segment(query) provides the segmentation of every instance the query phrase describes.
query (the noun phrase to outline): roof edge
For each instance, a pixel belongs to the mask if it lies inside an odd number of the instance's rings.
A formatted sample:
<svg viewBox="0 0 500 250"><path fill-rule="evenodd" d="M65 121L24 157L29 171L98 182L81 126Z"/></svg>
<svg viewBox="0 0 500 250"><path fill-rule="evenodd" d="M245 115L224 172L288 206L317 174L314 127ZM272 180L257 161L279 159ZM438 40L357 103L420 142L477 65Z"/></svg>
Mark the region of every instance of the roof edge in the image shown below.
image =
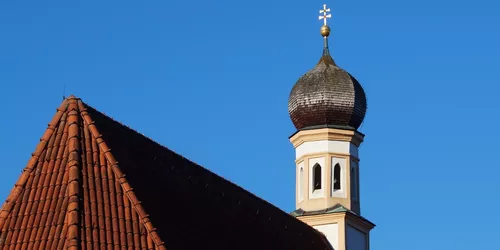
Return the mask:
<svg viewBox="0 0 500 250"><path fill-rule="evenodd" d="M90 120L88 122L94 124L87 109L87 107L97 112L101 113L107 118L129 130L134 132L148 140L152 143L169 151L190 162L227 182L240 191L246 192L251 199L256 199L280 211L284 217L293 217L294 222L311 228L313 233L317 233L323 239L325 243L329 244L329 242L325 236L319 233L307 224L296 218L268 201L249 191L244 188L220 175L215 173L186 157L172 150L151 138L124 124L103 113L82 101L81 103L86 107L81 111L86 113ZM117 170L115 173L119 179L123 178L123 174L119 168L119 165L108 146L103 140L101 135L95 125L88 127L93 136L103 141L98 147L105 146L106 150L100 149L107 153L105 155L106 158L110 157L114 162L113 163L108 159L113 167L112 166L113 171ZM141 218L142 214L140 213L144 211L133 191L127 192L131 188L127 181L126 185L128 189L122 184L122 187L127 195L134 195L135 200L130 199L135 208L136 201L138 204L138 208L142 208L142 211L136 210ZM151 226L152 230L157 237L152 239L158 239L162 245L160 246L162 250L166 249L157 232L156 229ZM148 231L149 234L149 228L145 227ZM149 222L149 219L145 220Z"/></svg>
<svg viewBox="0 0 500 250"><path fill-rule="evenodd" d="M130 185L125 177L125 174L120 170L118 162L112 153L111 150L103 139L90 115L84 102L79 99L78 104L82 116L84 121L87 125L91 134L95 137L99 148L103 151L106 159L110 164L113 172L116 178L120 180L120 184L123 189L124 193L131 202L139 217L152 239L157 248L161 250L166 250L164 243L157 232L144 208L140 203L138 199Z"/></svg>
<svg viewBox="0 0 500 250"><path fill-rule="evenodd" d="M56 126L66 110L69 102L69 98L64 100L57 109L57 112L49 123L47 128L44 134L41 138L36 148L18 180L11 191L4 204L0 210L0 229L3 228L5 221L7 217L10 213L14 205L13 201L18 199L27 182L29 176L33 169L37 163L41 153L46 146L50 138L53 134Z"/></svg>

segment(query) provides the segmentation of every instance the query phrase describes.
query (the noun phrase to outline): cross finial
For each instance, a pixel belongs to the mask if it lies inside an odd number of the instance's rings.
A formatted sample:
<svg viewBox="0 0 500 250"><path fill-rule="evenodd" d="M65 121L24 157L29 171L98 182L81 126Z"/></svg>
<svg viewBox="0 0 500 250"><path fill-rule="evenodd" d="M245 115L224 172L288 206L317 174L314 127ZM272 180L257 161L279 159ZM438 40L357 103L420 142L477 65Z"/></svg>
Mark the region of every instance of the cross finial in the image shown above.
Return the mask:
<svg viewBox="0 0 500 250"><path fill-rule="evenodd" d="M327 8L326 4L324 4L323 7L323 9L319 11L321 15L319 16L319 20L323 20L324 22L325 27L327 24L327 18L331 18L332 17L330 13L329 15L328 12L330 12L330 8Z"/></svg>

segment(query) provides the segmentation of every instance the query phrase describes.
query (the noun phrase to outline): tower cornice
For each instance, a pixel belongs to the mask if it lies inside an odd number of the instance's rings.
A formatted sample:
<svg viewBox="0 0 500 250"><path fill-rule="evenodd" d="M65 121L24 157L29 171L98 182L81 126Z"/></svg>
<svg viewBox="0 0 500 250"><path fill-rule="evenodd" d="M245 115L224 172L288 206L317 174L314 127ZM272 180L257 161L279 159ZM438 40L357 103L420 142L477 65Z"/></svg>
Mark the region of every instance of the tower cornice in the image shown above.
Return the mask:
<svg viewBox="0 0 500 250"><path fill-rule="evenodd" d="M350 142L359 147L361 143L362 143L364 139L364 135L354 130L346 130L330 128L320 128L322 129L301 130L296 133L289 138L294 147L296 148L305 142L318 141L324 140L335 141L341 141Z"/></svg>

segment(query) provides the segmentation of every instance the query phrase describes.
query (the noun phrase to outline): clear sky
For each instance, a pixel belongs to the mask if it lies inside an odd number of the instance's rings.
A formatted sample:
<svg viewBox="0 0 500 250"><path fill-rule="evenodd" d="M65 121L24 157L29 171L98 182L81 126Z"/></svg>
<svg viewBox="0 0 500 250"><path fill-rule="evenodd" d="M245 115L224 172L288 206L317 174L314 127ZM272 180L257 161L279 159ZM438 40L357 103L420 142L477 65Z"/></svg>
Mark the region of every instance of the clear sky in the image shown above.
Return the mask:
<svg viewBox="0 0 500 250"><path fill-rule="evenodd" d="M16 181L61 101L65 84L67 94L74 94L92 106L289 212L294 210L295 175L294 150L287 138L295 131L287 112L288 96L295 81L318 62L322 48L318 12L324 1L275 0L229 1L155 1L43 1L0 1L0 201L5 199ZM360 151L362 215L377 224L371 235L372 250L500 249L500 215L499 148L497 142L500 138L499 99L500 17L498 0L428 0L412 1L390 0L329 1L332 11L330 48L335 61L359 80L367 93L369 107L365 122L360 131L367 135Z"/></svg>

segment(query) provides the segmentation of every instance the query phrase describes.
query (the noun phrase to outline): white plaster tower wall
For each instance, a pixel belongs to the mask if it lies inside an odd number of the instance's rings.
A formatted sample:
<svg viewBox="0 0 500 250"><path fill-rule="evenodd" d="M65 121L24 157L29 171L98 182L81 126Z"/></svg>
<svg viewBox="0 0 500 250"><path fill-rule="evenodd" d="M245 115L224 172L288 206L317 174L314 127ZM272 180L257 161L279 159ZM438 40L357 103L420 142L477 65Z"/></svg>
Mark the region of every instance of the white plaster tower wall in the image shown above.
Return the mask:
<svg viewBox="0 0 500 250"><path fill-rule="evenodd" d="M323 140L317 141L308 141L301 144L295 149L296 153L296 158L297 160L304 156L313 154L322 153L333 153L338 154L349 155L353 156L357 158L358 156L358 147L350 142L343 141Z"/></svg>
<svg viewBox="0 0 500 250"><path fill-rule="evenodd" d="M332 246L334 250L340 249L339 248L339 227L337 223L331 223L333 224L329 224L314 226L313 227L324 234L329 242ZM356 250L358 249L354 249L352 250Z"/></svg>
<svg viewBox="0 0 500 250"><path fill-rule="evenodd" d="M306 211L311 211L325 209L340 204L357 212L358 205L351 206L351 192L352 186L351 182L357 183L357 180L351 180L355 175L351 176L351 166L357 165L359 154L358 146L362 140L362 135L356 132L333 129L320 129L316 130L301 131L290 138L295 147L296 153L296 208Z"/></svg>

